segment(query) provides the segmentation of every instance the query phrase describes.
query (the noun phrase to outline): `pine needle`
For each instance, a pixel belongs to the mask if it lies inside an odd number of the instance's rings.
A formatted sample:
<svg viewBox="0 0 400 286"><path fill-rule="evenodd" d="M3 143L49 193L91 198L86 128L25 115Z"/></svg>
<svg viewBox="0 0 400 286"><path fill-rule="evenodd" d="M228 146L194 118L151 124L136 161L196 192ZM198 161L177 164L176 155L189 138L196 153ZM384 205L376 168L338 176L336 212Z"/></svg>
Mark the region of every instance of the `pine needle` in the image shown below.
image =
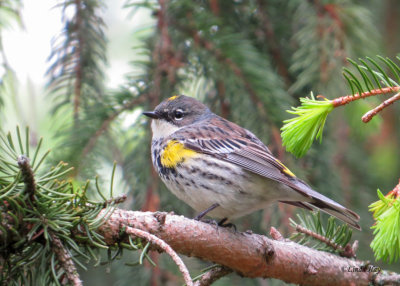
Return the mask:
<svg viewBox="0 0 400 286"><path fill-rule="evenodd" d="M400 201L391 191L386 197L378 190L379 201L375 202L369 206L370 210L373 214L377 224L371 227L374 231L374 238L370 245L374 252L376 260L382 260L389 263L395 262L399 260L400 256Z"/></svg>
<svg viewBox="0 0 400 286"><path fill-rule="evenodd" d="M307 150L311 147L313 141L316 139L322 140L322 134L324 125L327 117L334 107L331 101L327 100L315 100L313 93L311 93L311 98L301 98L301 107L292 107L292 109L286 112L297 115L298 116L284 121L285 125L281 128L282 132L281 134L283 142L283 146L286 146L286 150L292 153L297 157L301 157L306 154Z"/></svg>

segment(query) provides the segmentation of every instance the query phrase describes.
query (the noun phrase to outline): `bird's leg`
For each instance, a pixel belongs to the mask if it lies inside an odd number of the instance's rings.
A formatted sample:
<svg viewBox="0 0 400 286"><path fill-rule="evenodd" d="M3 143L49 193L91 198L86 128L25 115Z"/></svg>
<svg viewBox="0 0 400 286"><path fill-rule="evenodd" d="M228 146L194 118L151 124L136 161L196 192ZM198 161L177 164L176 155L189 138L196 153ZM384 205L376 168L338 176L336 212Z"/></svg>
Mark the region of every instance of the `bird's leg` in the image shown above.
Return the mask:
<svg viewBox="0 0 400 286"><path fill-rule="evenodd" d="M197 215L194 219L195 220L199 221L206 215L213 210L219 206L221 206L217 203L215 203L208 208Z"/></svg>

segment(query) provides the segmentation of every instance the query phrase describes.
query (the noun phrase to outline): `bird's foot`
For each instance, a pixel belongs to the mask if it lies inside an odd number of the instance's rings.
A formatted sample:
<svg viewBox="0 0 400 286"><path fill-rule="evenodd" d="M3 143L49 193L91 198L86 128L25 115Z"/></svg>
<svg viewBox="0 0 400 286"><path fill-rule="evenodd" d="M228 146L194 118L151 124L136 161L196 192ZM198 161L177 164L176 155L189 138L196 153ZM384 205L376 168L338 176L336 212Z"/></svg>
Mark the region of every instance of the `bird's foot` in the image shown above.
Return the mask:
<svg viewBox="0 0 400 286"><path fill-rule="evenodd" d="M237 230L236 225L232 224L234 223L227 222L228 218L224 218L222 219L218 222L218 226L228 228L233 228L236 233Z"/></svg>

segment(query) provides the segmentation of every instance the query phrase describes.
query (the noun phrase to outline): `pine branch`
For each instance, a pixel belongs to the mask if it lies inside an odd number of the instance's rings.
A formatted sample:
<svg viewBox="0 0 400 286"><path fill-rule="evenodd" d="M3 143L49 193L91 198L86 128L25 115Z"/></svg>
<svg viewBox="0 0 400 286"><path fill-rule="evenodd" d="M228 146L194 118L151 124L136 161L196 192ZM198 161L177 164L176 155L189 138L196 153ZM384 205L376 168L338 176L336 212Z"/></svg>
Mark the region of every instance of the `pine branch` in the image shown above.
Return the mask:
<svg viewBox="0 0 400 286"><path fill-rule="evenodd" d="M346 57L351 57L376 53L377 48L376 41L371 39L371 35L378 35L371 13L361 5L353 2L332 1L328 2L318 1L302 1L295 6L292 25L297 28L293 31L292 41L295 46L292 57L292 63L289 69L292 73L296 80L289 90L293 92L303 92L303 90L313 88L324 94L333 94L338 91L340 83L339 77L343 64L345 64ZM308 18L308 22L303 20Z"/></svg>
<svg viewBox="0 0 400 286"><path fill-rule="evenodd" d="M185 282L187 286L193 286L193 282L192 281L188 270L183 262L173 249L166 243L161 239L154 235L142 230L130 227L126 227L125 231L128 235L132 236L136 236L145 239L149 242L159 247L169 255L174 261L178 267L184 278Z"/></svg>
<svg viewBox="0 0 400 286"><path fill-rule="evenodd" d="M344 247L338 244L324 236L305 228L300 225L297 225L295 230L299 233L301 233L311 237L322 242L331 248L336 251L336 250L339 251L340 255L346 257L351 258L356 256L356 250L358 243L359 242L355 241L355 247L353 248L349 247L349 243Z"/></svg>
<svg viewBox="0 0 400 286"><path fill-rule="evenodd" d="M180 54L176 52L169 33L169 16L168 12L169 0L158 0L160 8L157 12L157 35L158 37L152 52L152 56L155 67L151 79L153 82L152 87L148 95L150 102L150 107L153 108L160 102L163 96L164 92L163 88L168 85L168 90L173 90L177 82L177 70L183 64L181 61ZM167 82L162 81L166 77Z"/></svg>
<svg viewBox="0 0 400 286"><path fill-rule="evenodd" d="M62 152L63 160L75 167L73 176L84 175L78 172L82 170L91 171L89 166L97 165L92 161L99 157L83 158L75 154L81 154L93 135L111 111L114 98L105 93L103 68L107 62L106 55L106 38L104 32L105 24L101 16L101 10L104 6L103 1L78 0L64 1L57 6L62 12L63 30L55 39L52 44L52 50L48 60L50 66L47 71L49 95L52 99L52 113L56 122L64 121L61 126L57 126L56 135L60 140L59 152L55 154L55 162L62 160L58 155Z"/></svg>
<svg viewBox="0 0 400 286"><path fill-rule="evenodd" d="M213 267L208 271L206 273L202 274L199 280L195 282L194 286L208 286L212 284L219 279L233 272L232 271L232 270L226 267L217 265Z"/></svg>
<svg viewBox="0 0 400 286"><path fill-rule="evenodd" d="M389 87L381 88L359 93L355 93L354 95L348 95L341 97L332 100L333 107L337 107L346 105L347 104L356 100L367 98L367 97L379 95L393 93L400 91L400 86L396 86L392 87Z"/></svg>
<svg viewBox="0 0 400 286"><path fill-rule="evenodd" d="M261 31L264 35L263 40L265 44L268 48L277 66L277 70L280 75L283 79L286 85L286 86L290 86L291 82L290 74L288 69L287 64L284 60L281 52L281 48L279 45L275 35L271 21L267 12L267 2L262 0L257 0L258 9L256 10L257 16L260 20L261 24Z"/></svg>
<svg viewBox="0 0 400 286"><path fill-rule="evenodd" d="M399 275L395 273L388 273L384 271L377 273L367 272L366 262L340 257L332 254L311 249L293 242L272 240L262 235L235 232L224 228L216 228L212 225L185 218L181 216L158 212L154 213L119 210L117 209L99 229L108 245L113 245L119 238L120 231L127 225L153 234L169 244L176 252L184 255L193 256L222 265L238 273L242 276L249 277L277 278L290 283L312 285L378 285L384 281L395 281L396 285L400 285Z"/></svg>
<svg viewBox="0 0 400 286"><path fill-rule="evenodd" d="M383 68L372 59L368 58L370 65L360 59L362 63L360 65L348 58L348 60L357 70L362 80L357 78L356 73L344 68L344 76L352 91L351 95L344 96L331 100L327 99L320 95L316 96L325 99L321 101L315 99L312 93L310 98L300 98L301 106L294 107L286 112L290 113L298 116L284 121L285 125L281 128L283 145L291 152L298 157L303 156L311 146L315 139L320 139L321 143L323 129L327 116L334 108L345 105L354 101L372 96L396 93L395 95L374 109L366 113L362 118L363 122L367 123L379 112L399 99L400 83L400 66L389 59L381 57L377 57L391 70L392 76L384 72Z"/></svg>
<svg viewBox="0 0 400 286"><path fill-rule="evenodd" d="M74 9L74 13L69 20L67 15L63 15L65 27L54 43L53 49L49 58L50 66L46 74L50 77L49 83L49 87L53 97L60 102L54 107L54 111L67 104L72 103L73 109L73 116L75 124L81 116L80 112L87 108L94 101L98 101L102 99L103 89L103 78L102 67L106 62L106 53L105 48L106 42L103 30L105 24L98 14L102 4L98 1L78 0L64 2L61 6L64 13L68 9Z"/></svg>
<svg viewBox="0 0 400 286"><path fill-rule="evenodd" d="M395 102L395 101L400 100L400 93L397 93L397 94L386 100L381 104L375 108L369 111L362 117L362 121L365 123L367 123L375 116L385 108L389 106Z"/></svg>
<svg viewBox="0 0 400 286"><path fill-rule="evenodd" d="M312 246L313 248L326 251L337 252L342 256L351 258L356 256L356 251L358 247L358 242L354 241L353 248L349 243L352 236L352 230L346 225L337 225L334 218L330 217L327 222L326 227L323 225L320 212L316 212L312 213L305 213L301 215L297 215L299 224L290 218L291 224L295 229L297 233L294 233L291 238L298 240L299 244L308 245L314 242L318 242Z"/></svg>
<svg viewBox="0 0 400 286"><path fill-rule="evenodd" d="M63 269L66 275L68 282L72 284L74 286L79 286L83 285L81 280L80 280L78 272L70 254L66 248L64 246L62 242L54 233L50 232L50 236L52 241L52 251L56 254L57 258L60 262Z"/></svg>
<svg viewBox="0 0 400 286"><path fill-rule="evenodd" d="M85 41L83 33L84 31L82 25L83 20L82 17L82 10L83 8L81 0L75 0L75 6L76 28L77 39L76 52L74 56L77 62L75 66L75 73L74 77L75 77L74 89L73 110L74 124L77 125L79 118L79 111L81 103L83 75L83 48L85 44Z"/></svg>
<svg viewBox="0 0 400 286"><path fill-rule="evenodd" d="M96 231L105 217L97 216L102 209L105 216L109 215L117 203L121 202L124 198L119 197L101 202L91 201L86 196L89 184L77 189L71 182L62 179L72 170L65 168L65 163L60 163L54 167L49 167L42 164L48 153L40 151L41 139L35 152L30 152L29 137L29 129L25 131L26 136L25 140L21 135L18 127L15 141L10 133L6 136L0 133L0 240L4 243L0 244L0 256L6 260L0 272L0 281L20 285L49 285L60 284L64 279L75 285L81 285L75 265L83 266L79 259L97 258L91 248L106 248L101 236ZM84 232L86 237L81 237Z"/></svg>

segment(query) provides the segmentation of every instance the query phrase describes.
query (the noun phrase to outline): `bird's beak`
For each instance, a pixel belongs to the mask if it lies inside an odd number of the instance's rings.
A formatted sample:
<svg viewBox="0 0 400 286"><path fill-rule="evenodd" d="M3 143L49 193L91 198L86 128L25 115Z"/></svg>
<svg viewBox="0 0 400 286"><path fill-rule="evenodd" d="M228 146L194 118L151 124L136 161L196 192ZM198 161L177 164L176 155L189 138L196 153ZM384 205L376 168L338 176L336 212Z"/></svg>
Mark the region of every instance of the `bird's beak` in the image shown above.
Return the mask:
<svg viewBox="0 0 400 286"><path fill-rule="evenodd" d="M160 119L160 115L157 113L153 111L146 111L142 113L144 115L149 117L153 119Z"/></svg>

